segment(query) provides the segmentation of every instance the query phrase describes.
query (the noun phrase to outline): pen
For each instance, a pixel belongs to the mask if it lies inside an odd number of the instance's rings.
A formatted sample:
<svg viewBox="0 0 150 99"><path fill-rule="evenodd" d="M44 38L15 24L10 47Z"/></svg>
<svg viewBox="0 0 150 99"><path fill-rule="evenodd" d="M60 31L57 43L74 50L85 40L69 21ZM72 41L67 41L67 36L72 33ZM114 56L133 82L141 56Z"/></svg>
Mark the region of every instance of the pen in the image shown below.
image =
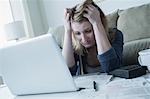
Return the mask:
<svg viewBox="0 0 150 99"><path fill-rule="evenodd" d="M94 81L93 82L93 87L95 91L98 91L97 83Z"/></svg>
<svg viewBox="0 0 150 99"><path fill-rule="evenodd" d="M76 91L81 91L82 90L87 88L80 88Z"/></svg>
<svg viewBox="0 0 150 99"><path fill-rule="evenodd" d="M107 84L112 81L114 80L112 79L116 78L112 75L108 81L105 83Z"/></svg>

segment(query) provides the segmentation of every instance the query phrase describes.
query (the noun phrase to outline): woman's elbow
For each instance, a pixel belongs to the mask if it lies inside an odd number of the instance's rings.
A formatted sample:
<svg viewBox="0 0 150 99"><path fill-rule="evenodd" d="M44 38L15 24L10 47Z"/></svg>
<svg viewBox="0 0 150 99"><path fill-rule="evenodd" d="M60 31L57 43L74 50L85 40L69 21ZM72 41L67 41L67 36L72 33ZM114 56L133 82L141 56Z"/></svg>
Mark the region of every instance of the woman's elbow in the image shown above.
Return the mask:
<svg viewBox="0 0 150 99"><path fill-rule="evenodd" d="M120 60L116 59L114 60L109 61L111 62L106 62L101 64L102 70L102 72L108 73L118 68L120 68L120 67L122 63Z"/></svg>

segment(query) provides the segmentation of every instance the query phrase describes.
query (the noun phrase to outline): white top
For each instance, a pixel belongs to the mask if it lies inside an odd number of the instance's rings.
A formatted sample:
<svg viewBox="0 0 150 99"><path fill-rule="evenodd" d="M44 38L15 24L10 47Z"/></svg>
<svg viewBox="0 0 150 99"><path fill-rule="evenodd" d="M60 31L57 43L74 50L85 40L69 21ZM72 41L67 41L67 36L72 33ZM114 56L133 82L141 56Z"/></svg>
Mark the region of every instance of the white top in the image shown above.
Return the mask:
<svg viewBox="0 0 150 99"><path fill-rule="evenodd" d="M139 52L139 55L150 55L150 49L145 49L147 50L143 50Z"/></svg>

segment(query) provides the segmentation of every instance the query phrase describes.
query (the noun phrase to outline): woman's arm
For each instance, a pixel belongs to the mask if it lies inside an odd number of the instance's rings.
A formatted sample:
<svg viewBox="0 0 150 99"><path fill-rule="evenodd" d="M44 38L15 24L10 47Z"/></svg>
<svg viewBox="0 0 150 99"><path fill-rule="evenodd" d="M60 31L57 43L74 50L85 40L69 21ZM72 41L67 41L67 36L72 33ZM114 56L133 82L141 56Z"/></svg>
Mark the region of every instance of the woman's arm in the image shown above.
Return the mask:
<svg viewBox="0 0 150 99"><path fill-rule="evenodd" d="M101 63L101 68L103 72L107 72L107 73L115 69L120 67L122 64L122 59L123 45L123 35L121 31L117 30L115 34L115 35L114 39L112 43L112 47L106 52L102 54L97 56Z"/></svg>
<svg viewBox="0 0 150 99"><path fill-rule="evenodd" d="M98 54L102 54L109 50L111 47L111 45L109 41L105 30L100 20L98 24L98 22L93 24L93 28L95 36L97 47Z"/></svg>
<svg viewBox="0 0 150 99"><path fill-rule="evenodd" d="M74 66L75 62L73 51L72 42L71 34L70 31L66 31L65 34L64 38L64 42L62 51L62 55L63 55L66 62L69 68L72 68L70 67Z"/></svg>
<svg viewBox="0 0 150 99"><path fill-rule="evenodd" d="M87 13L83 15L87 18L88 18L88 19L92 25L93 26L93 30L95 35L95 39L96 41L98 54L102 54L109 50L111 47L111 45L109 41L105 30L101 20L100 13L98 9L92 5L88 5L86 9L85 9Z"/></svg>
<svg viewBox="0 0 150 99"><path fill-rule="evenodd" d="M65 24L64 22L65 29L64 42L62 51L62 55L63 55L66 62L69 68L73 67L75 64L75 60L73 52L72 41L72 31L71 27L70 14L66 12L68 11L66 9L65 12Z"/></svg>

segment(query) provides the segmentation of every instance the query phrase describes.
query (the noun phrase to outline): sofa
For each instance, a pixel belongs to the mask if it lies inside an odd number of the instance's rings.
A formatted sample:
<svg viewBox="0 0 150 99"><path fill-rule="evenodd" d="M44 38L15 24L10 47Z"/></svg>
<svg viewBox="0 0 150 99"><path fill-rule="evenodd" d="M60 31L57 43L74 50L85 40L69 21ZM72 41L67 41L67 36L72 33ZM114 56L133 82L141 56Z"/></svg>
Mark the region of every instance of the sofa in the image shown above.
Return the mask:
<svg viewBox="0 0 150 99"><path fill-rule="evenodd" d="M138 64L138 52L142 50L150 48L150 4L145 4L143 5L134 7L123 10L119 10L119 9L110 14L106 15L106 16L108 23L108 27L111 28L118 28L123 33L124 37L123 61L123 65L129 65ZM62 49L63 43L64 31L64 27L62 26L64 25L53 28L50 28L48 32L48 33L52 33L58 44Z"/></svg>

